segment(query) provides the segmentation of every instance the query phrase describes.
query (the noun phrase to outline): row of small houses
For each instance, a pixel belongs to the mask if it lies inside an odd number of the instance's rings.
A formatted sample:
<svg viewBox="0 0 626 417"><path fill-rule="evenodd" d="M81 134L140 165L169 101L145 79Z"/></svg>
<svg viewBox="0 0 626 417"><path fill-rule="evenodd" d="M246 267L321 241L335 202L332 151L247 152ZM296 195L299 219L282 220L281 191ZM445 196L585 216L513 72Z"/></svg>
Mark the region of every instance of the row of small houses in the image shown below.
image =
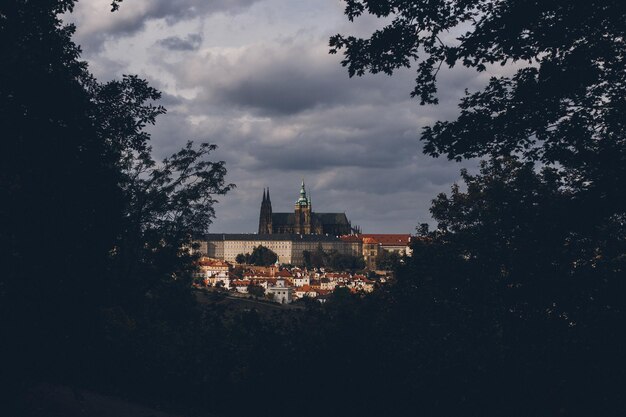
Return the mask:
<svg viewBox="0 0 626 417"><path fill-rule="evenodd" d="M199 262L199 278L203 278L203 284L207 286L222 286L240 293L248 293L249 286L257 286L263 288L266 294L272 297L275 302L289 303L295 299L306 297L315 298L322 297L329 294L337 287L345 287L354 292L371 292L374 288L374 282L363 275L344 272L333 273L321 271L310 271L298 268L289 269L281 269L277 266L265 267L257 267L245 271L241 279L232 277L230 272L232 267L225 261L208 258L202 258Z"/></svg>

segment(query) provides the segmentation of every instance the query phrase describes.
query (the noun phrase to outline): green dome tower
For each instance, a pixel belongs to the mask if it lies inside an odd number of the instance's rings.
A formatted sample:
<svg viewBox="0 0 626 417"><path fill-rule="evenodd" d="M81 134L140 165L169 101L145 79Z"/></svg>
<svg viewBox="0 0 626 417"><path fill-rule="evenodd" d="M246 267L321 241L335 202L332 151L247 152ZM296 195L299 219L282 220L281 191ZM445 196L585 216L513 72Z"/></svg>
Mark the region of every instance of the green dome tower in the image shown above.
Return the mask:
<svg viewBox="0 0 626 417"><path fill-rule="evenodd" d="M304 179L303 179L301 184L300 195L299 199L295 202L295 219L294 232L300 234L312 234L312 223L311 203L309 199L306 194Z"/></svg>

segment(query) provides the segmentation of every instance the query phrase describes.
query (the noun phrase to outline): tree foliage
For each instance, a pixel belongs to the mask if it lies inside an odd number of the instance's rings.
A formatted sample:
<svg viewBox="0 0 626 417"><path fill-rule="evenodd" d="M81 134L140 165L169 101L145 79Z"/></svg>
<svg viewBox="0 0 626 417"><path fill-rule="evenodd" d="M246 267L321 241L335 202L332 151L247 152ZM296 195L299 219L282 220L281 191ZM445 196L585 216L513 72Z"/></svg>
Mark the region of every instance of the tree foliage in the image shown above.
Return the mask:
<svg viewBox="0 0 626 417"><path fill-rule="evenodd" d="M31 369L38 375L48 372L56 378L76 379L94 358L89 355L102 346L109 320L117 316L135 320L142 315L161 314L174 321L191 308L189 287L193 260L187 249L194 234L206 232L214 213L215 196L225 194L232 186L224 183L224 163L208 161L214 145L188 143L182 150L160 162L153 161L146 129L166 109L156 104L161 94L135 75L101 84L89 73L86 63L80 60L80 48L71 41L75 26L63 24L59 15L72 11L75 0L36 2L10 0L0 4L0 124L3 130L3 149L0 167L0 248L7 256L0 282L1 335L7 354L2 357L15 359L5 368L10 375L28 378L20 369Z"/></svg>
<svg viewBox="0 0 626 417"><path fill-rule="evenodd" d="M423 128L424 153L456 160L485 157L478 175L462 171L463 187L454 185L450 194L440 194L430 208L438 227L433 231L420 226L421 237L413 243L413 255L397 272L397 285L384 290L395 308L387 310L383 322L394 323L394 334L416 334L397 337L396 343L409 348L422 362L412 362L409 356L398 355L428 383L408 379L405 394L421 392L419 402L427 415L446 415L619 414L625 412L613 383L624 378L623 344L612 332L624 325L626 306L621 297L626 249L624 234L626 211L621 185L626 179L626 131L625 4L614 0L585 2L501 0L441 1L349 0L345 11L351 21L367 12L386 19L386 26L365 39L335 35L331 40L331 52L343 51L350 76L381 72L389 74L402 67L417 66L416 86L412 93L423 104L437 104L437 75L441 66L463 65L481 72L515 62L514 75L492 77L483 89L463 96L458 117ZM440 383L453 380L442 396L436 392ZM484 392L492 392L492 400L486 401Z"/></svg>
<svg viewBox="0 0 626 417"><path fill-rule="evenodd" d="M278 259L278 255L274 252L265 246L259 245L253 249L252 254L248 253L244 254L238 254L236 257L236 262L240 264L249 264L257 266L268 266L272 265L276 263Z"/></svg>
<svg viewBox="0 0 626 417"><path fill-rule="evenodd" d="M93 333L85 329L96 319L101 302L98 287L107 280L108 255L121 229L124 197L119 185L123 175L118 168L115 152L105 138L109 128L92 116L98 112L91 89L95 84L84 63L78 60L80 49L70 41L75 27L62 24L58 15L72 9L74 1L31 2L11 0L0 3L0 125L2 129L2 147L0 169L0 247L3 254L4 271L0 276L0 337L5 343L7 364L3 364L9 375L25 364L20 360L30 356L44 372L54 361L46 362L39 348L45 339L52 356L66 349L64 356L79 355L81 341L91 341ZM72 373L74 368L68 366L65 372Z"/></svg>
<svg viewBox="0 0 626 417"><path fill-rule="evenodd" d="M321 245L314 251L303 251L304 266L307 268L329 268L338 271L353 271L365 269L365 263L362 257L348 254L342 254L335 250L332 250L328 252L324 251Z"/></svg>
<svg viewBox="0 0 626 417"><path fill-rule="evenodd" d="M350 75L362 75L366 72L391 74L398 68L417 65L417 80L412 95L420 97L421 103L436 103L437 74L441 66L461 65L484 72L496 64L516 63L519 68L512 77L493 77L482 91L467 93L461 100L459 117L455 120L438 122L423 129L424 152L433 156L445 155L451 159L509 155L562 168L568 185L576 188L599 204L598 214L613 210L624 210L621 185L626 178L625 132L624 115L626 111L626 32L624 2L615 0L596 0L581 2L558 0L531 2L520 0L423 1L369 0L349 0L345 12L351 21L367 12L391 22L365 39L340 35L331 38L331 52L344 51L343 65L348 67Z"/></svg>
<svg viewBox="0 0 626 417"><path fill-rule="evenodd" d="M268 266L272 265L276 263L278 259L278 255L270 249L264 246L260 245L253 249L253 251L249 258L249 263L253 265L260 266Z"/></svg>
<svg viewBox="0 0 626 417"><path fill-rule="evenodd" d="M402 257L400 254L394 251L390 251L382 250L379 254L376 259L376 265L377 269L382 270L392 271L396 269L400 264Z"/></svg>
<svg viewBox="0 0 626 417"><path fill-rule="evenodd" d="M235 261L239 264L241 264L248 263L248 262L250 255L251 254L248 253L244 254L238 254L235 259Z"/></svg>
<svg viewBox="0 0 626 417"><path fill-rule="evenodd" d="M616 337L602 337L624 323L625 302L615 293L622 291L625 252L624 225L618 221L609 226L595 229L581 219L580 213L570 211L572 192L561 187L561 179L556 170L547 167L537 173L532 164L508 158L483 162L480 173L473 175L463 172L464 189L455 185L449 195L441 194L434 201L432 211L439 227L413 242L413 256L398 270L396 287L390 290L395 301L420 317L413 325L424 331L423 348L438 350L441 355L455 355L459 361L471 361L474 365L467 366L457 363L454 369L442 364L442 375L455 376L460 383L450 392L449 411L488 409L490 414L527 415L538 409L568 415L581 415L597 410L610 414L623 409L614 391L613 381L619 379L625 370L623 359L618 353L623 343ZM437 330L427 328L429 322L448 335L445 343L436 345ZM481 395L486 389L500 399L488 405L481 402ZM457 355L461 345L466 353ZM548 398L544 395L548 390L554 394ZM479 371L480 382L474 375Z"/></svg>
<svg viewBox="0 0 626 417"><path fill-rule="evenodd" d="M264 297L265 293L265 289L262 287L258 285L252 284L250 284L247 288L249 294L250 294L257 298L261 298Z"/></svg>
<svg viewBox="0 0 626 417"><path fill-rule="evenodd" d="M329 254L329 259L328 266L332 269L338 271L352 271L361 270L365 268L365 262L362 256L358 256L347 254L342 254L336 251L331 251Z"/></svg>
<svg viewBox="0 0 626 417"><path fill-rule="evenodd" d="M554 168L546 168L537 173L531 163L523 163L508 159L483 162L480 174L474 176L463 171L463 179L467 187L465 193L455 186L450 195L441 194L434 200L432 211L439 224L438 230L429 234L430 238L443 244L461 260L464 268L472 265L487 279L509 288L507 302L519 298L510 308L514 315L542 315L548 310L555 320L562 319L565 325L572 325L581 320L596 320L601 317L623 314L623 302L613 295L622 284L620 277L625 266L623 255L626 251L626 241L623 237L625 224L618 220L599 226L582 221L585 212L577 211L571 203L572 191L562 188L561 179ZM523 310L534 309L532 313Z"/></svg>

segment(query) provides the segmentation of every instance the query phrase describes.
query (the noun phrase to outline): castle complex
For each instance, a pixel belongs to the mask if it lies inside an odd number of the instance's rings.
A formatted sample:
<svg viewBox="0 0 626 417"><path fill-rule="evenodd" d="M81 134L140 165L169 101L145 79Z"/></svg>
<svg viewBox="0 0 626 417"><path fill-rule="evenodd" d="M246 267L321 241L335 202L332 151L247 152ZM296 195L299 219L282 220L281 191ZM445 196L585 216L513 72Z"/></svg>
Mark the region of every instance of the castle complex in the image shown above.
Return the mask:
<svg viewBox="0 0 626 417"><path fill-rule="evenodd" d="M280 263L299 265L304 265L303 251L313 252L320 248L326 252L336 251L343 255L362 256L362 244L358 241L345 241L335 236L307 234L209 234L200 243L199 251L202 255L234 263L238 254L252 253L257 246L264 246L277 254Z"/></svg>
<svg viewBox="0 0 626 417"><path fill-rule="evenodd" d="M358 227L353 227L344 213L313 213L311 199L307 194L303 180L300 191L300 196L295 203L294 213L273 213L269 189L264 190L260 211L258 234L227 233L207 234L204 238L196 242L199 246L198 251L204 256L228 262L235 263L238 254L252 253L257 246L264 246L277 254L279 262L285 264L304 265L304 252L313 252L320 249L328 253L333 251L345 255L363 257L368 269L375 269L377 257L384 251L410 254L409 243L411 236L407 234L362 234Z"/></svg>
<svg viewBox="0 0 626 417"><path fill-rule="evenodd" d="M298 234L305 235L312 234L336 236L351 234L354 230L350 222L344 213L313 213L312 208L311 199L307 195L305 188L304 181L302 181L299 198L295 203L294 213L273 213L269 191L264 189L260 212L258 234Z"/></svg>

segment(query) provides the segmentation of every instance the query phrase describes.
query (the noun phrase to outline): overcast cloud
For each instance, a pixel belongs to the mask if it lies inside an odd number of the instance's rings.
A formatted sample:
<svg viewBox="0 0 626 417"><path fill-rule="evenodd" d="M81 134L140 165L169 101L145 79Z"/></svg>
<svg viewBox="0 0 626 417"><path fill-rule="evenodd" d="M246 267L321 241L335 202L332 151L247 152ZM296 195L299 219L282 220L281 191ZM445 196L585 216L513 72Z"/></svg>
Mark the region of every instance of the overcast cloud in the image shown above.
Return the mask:
<svg viewBox="0 0 626 417"><path fill-rule="evenodd" d="M336 33L366 34L381 23L369 17L350 25L342 13L344 5L336 0L297 1L289 0L126 0L117 13L109 13L109 1L80 1L73 15L65 18L78 24L77 39L93 73L102 81L131 73L144 77L163 92L162 104L169 109L152 130L154 151L160 158L177 150L189 139L218 144L215 159L227 161L227 181L237 184L237 189L220 199L212 232L256 232L263 187L270 187L274 211L292 211L303 177L312 196L314 211L343 211L367 233L411 233L419 222L431 222L428 210L432 199L459 178L460 164L424 156L418 139L421 128L438 120L456 117L457 103L465 88L477 90L492 74L458 69L440 72L440 106L422 106L408 97L415 78L413 70L404 70L391 77L381 75L350 79L339 63L342 57L328 54L328 37Z"/></svg>

